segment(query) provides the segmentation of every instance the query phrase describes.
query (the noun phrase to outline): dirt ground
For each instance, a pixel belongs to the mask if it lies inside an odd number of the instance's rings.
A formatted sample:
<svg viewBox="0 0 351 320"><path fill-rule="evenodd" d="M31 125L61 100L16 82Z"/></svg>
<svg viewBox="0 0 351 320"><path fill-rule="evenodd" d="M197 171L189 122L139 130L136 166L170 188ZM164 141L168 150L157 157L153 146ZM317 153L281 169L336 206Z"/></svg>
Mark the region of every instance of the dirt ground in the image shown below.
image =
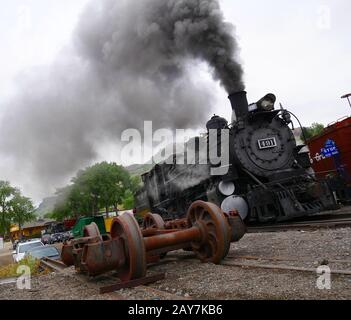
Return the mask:
<svg viewBox="0 0 351 320"><path fill-rule="evenodd" d="M17 290L15 283L0 285L0 299L68 299L72 300L91 299L129 299L133 300L198 299L212 300L221 299L233 300L254 299L292 300L301 299L333 299L338 300L351 299L351 275L340 275L331 273L331 290L321 290L317 288L317 268L320 264L327 265L333 270L351 270L351 227L342 229L327 229L305 232L294 231L275 233L248 234L238 243L232 245L229 255L222 265L203 264L197 260L193 253L179 251L169 254L163 263L152 266L148 269L150 274L166 272L166 279L149 286L123 290L113 294L99 295L99 287L117 282L107 275L91 280L81 276L78 277L72 268L60 273L54 273L32 279L32 290ZM312 269L316 272L308 272L240 267L234 266L228 266L233 263L264 265L292 266Z"/></svg>

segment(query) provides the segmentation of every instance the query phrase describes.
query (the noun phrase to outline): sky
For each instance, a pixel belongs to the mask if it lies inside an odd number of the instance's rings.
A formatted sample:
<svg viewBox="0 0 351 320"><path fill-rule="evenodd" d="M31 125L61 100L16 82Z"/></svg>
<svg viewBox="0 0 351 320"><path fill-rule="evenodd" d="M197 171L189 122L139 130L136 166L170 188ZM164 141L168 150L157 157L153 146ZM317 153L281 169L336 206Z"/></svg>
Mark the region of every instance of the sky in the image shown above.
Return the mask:
<svg viewBox="0 0 351 320"><path fill-rule="evenodd" d="M256 101L269 92L274 93L282 104L297 115L305 127L317 121L326 125L346 115L351 114L351 110L345 100L339 99L343 94L351 92L351 44L349 40L351 27L349 16L351 9L351 2L347 0L311 0L307 1L269 0L220 0L227 21L236 26L237 38L241 49L240 56L244 67L246 88L250 102ZM1 42L0 59L0 119L7 106L7 102L16 92L16 85L21 74L38 67L52 64L69 44L82 10L91 1L87 0L1 0L2 8L0 12L0 38ZM47 194L33 192L25 175L8 174L0 160L0 178L12 181L38 202L42 197L50 195L51 190L47 190ZM216 98L213 107L213 113L230 118L231 112L226 93L217 83L213 82L213 90ZM99 160L113 160L113 151L109 152L109 147L101 146Z"/></svg>

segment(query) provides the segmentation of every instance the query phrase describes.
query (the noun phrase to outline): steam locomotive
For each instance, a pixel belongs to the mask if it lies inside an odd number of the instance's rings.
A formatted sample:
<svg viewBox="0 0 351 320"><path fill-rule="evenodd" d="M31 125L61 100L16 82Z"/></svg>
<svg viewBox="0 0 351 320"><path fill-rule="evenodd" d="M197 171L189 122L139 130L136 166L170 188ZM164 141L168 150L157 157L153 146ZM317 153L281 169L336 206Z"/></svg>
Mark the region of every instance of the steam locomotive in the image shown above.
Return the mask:
<svg viewBox="0 0 351 320"><path fill-rule="evenodd" d="M321 211L335 208L336 204L333 194L325 181L316 181L307 147L303 145L298 146L291 127L292 123L292 113L282 108L275 109L276 97L272 94L268 94L257 102L249 105L246 91L240 91L229 96L233 112L232 124L228 124L227 120L215 115L207 124L208 133L216 129L219 138L225 132L229 140L229 163L228 170L222 175L212 175L211 170L214 166L210 161L206 164L201 164L197 155L193 164L178 164L174 154L174 162L156 164L152 170L142 176L144 186L136 196L137 212L141 214L146 211L160 214L165 219L175 219L184 217L190 204L197 200L201 200L214 203L222 209L224 213L229 214L235 210L246 223L271 223L290 220L296 218L314 214ZM209 134L195 138L195 150L202 143L209 140ZM216 150L221 150L219 145ZM216 139L221 143L222 139Z"/></svg>

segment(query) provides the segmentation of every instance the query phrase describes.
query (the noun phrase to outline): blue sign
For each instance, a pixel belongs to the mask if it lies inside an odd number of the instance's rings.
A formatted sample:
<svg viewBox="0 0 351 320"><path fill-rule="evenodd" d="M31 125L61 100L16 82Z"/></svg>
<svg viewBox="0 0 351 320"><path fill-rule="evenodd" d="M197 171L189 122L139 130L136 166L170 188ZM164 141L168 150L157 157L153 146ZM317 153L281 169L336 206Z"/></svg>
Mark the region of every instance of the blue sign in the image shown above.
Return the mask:
<svg viewBox="0 0 351 320"><path fill-rule="evenodd" d="M334 140L328 139L324 147L321 150L322 155L326 158L330 158L334 156L336 156L340 154L339 150Z"/></svg>

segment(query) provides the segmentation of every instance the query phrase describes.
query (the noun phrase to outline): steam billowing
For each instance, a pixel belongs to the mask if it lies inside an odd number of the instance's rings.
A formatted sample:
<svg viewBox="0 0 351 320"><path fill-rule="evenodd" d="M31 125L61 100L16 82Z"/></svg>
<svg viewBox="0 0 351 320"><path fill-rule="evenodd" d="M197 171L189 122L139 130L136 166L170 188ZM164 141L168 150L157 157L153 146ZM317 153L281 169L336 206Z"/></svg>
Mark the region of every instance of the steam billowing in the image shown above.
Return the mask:
<svg viewBox="0 0 351 320"><path fill-rule="evenodd" d="M155 81L159 80L158 76L164 76L168 80L181 77L184 73L184 62L191 58L199 59L206 62L212 67L215 78L219 79L229 94L244 88L242 81L242 67L235 59L237 48L237 44L233 34L233 27L225 22L217 0L160 0L124 1L118 4L116 0L109 0L102 3L100 14L96 15L96 3L94 3L93 12L86 12L86 20L81 23L78 29L78 41L83 56L94 61L130 74L137 75L143 74Z"/></svg>
<svg viewBox="0 0 351 320"><path fill-rule="evenodd" d="M82 14L71 45L63 50L53 65L21 74L18 80L18 93L10 102L0 124L0 152L13 166L14 174L18 174L17 168L21 168L21 172L27 180L43 187L41 193L64 181L77 170L91 163L97 156L97 146L107 141L118 143L121 132L127 128L142 128L145 120L153 121L155 129L162 127L173 128L202 127L209 115L212 101L211 84L197 76L197 63L206 62L213 75L229 93L244 89L241 65L236 61L237 43L233 36L233 27L225 22L217 0L100 0L91 2Z"/></svg>

